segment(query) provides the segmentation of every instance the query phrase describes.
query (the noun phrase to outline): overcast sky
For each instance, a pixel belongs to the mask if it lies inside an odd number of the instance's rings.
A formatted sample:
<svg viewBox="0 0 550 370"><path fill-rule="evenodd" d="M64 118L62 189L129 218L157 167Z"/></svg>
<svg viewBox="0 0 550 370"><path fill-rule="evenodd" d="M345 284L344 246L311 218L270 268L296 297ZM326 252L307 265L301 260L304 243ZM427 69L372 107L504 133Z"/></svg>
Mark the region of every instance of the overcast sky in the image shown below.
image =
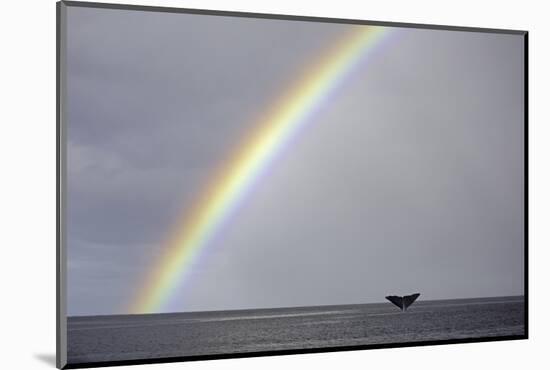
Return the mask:
<svg viewBox="0 0 550 370"><path fill-rule="evenodd" d="M523 184L523 41L521 36L432 30L396 29L368 60L359 67L262 179L213 244L209 246L164 311L186 311L379 302L388 294L422 293L422 299L523 295ZM67 58L68 120L68 314L124 314L182 211L191 205L208 177L257 123L256 118L324 51L349 31L349 25L68 7Z"/></svg>

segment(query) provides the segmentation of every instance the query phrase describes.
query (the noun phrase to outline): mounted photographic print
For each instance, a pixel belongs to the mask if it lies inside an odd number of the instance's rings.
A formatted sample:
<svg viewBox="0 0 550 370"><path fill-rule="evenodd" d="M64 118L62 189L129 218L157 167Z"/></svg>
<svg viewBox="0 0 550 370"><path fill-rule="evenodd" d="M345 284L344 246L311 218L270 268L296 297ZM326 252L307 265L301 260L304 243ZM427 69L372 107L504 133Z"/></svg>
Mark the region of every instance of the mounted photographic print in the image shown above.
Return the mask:
<svg viewBox="0 0 550 370"><path fill-rule="evenodd" d="M527 338L527 187L527 32L354 20L91 3L66 1L58 3L58 305L57 366L68 368L269 355Z"/></svg>

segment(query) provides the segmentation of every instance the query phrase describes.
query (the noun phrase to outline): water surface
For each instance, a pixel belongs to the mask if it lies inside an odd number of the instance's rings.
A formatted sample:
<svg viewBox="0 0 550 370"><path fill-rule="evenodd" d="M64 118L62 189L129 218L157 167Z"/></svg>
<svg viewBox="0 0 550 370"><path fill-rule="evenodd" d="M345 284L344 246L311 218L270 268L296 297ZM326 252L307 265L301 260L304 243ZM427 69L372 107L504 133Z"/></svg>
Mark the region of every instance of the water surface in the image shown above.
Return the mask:
<svg viewBox="0 0 550 370"><path fill-rule="evenodd" d="M141 315L93 316L68 317L68 364L92 362L236 353L373 344L395 343L518 335L524 335L524 297L500 297L436 301L417 301L404 314L390 303L223 311Z"/></svg>

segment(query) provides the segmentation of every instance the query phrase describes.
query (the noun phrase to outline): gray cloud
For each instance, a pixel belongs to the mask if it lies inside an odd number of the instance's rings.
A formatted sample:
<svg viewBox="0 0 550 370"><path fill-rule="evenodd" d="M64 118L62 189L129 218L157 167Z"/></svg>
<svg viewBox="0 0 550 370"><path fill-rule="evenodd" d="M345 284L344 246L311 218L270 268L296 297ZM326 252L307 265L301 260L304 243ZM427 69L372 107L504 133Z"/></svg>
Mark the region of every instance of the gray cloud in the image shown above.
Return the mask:
<svg viewBox="0 0 550 370"><path fill-rule="evenodd" d="M213 243L205 250L168 306L167 311L375 302L387 294L421 291L426 299L523 294L523 44L519 36L405 29L398 31L352 74L268 171ZM209 175L255 125L260 114L317 56L347 33L350 26L240 18L69 8L68 43L68 224L69 314L123 313L182 212L193 203Z"/></svg>

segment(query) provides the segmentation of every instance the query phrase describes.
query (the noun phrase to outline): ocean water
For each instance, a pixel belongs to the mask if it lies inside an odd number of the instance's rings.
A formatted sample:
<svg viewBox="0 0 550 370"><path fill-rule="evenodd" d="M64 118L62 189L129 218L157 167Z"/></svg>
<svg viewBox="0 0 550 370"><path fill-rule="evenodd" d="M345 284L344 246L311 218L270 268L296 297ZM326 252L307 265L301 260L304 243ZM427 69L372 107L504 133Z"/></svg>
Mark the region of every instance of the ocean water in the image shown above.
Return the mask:
<svg viewBox="0 0 550 370"><path fill-rule="evenodd" d="M434 301L417 301L404 313L390 303L244 310L144 315L82 316L68 318L68 364L96 362L250 352L372 344L395 343L518 335L524 335L524 297L489 298Z"/></svg>

